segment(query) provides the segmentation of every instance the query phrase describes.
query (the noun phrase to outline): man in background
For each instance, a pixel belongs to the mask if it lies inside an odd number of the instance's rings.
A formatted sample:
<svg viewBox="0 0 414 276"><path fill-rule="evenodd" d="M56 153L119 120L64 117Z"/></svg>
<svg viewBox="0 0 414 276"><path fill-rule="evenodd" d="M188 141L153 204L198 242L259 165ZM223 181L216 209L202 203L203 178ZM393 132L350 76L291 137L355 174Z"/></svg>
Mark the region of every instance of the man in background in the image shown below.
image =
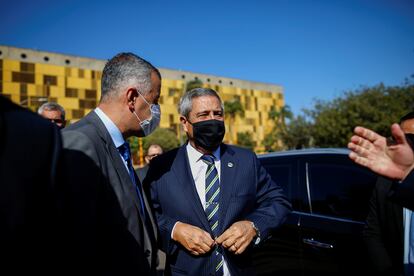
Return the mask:
<svg viewBox="0 0 414 276"><path fill-rule="evenodd" d="M163 150L161 146L157 144L151 144L148 149L146 154L144 158L145 162L145 164L142 168L138 168L136 171L138 177L141 183L143 183L143 181L148 171L149 165L152 159L162 154L163 154Z"/></svg>
<svg viewBox="0 0 414 276"><path fill-rule="evenodd" d="M413 275L414 271L411 269L414 264L409 262L409 253L410 233L414 231L410 224L412 211L390 200L388 195L392 189L393 181L384 177L379 178L370 201L369 212L363 233L365 242L368 250L374 272L378 275ZM414 112L410 112L400 119L400 125L407 138L414 134Z"/></svg>
<svg viewBox="0 0 414 276"><path fill-rule="evenodd" d="M47 102L40 106L38 110L38 114L40 115L44 118L50 120L51 122L56 124L59 128L60 129L64 128L66 124L65 117L65 112L64 108L60 105L54 102Z"/></svg>

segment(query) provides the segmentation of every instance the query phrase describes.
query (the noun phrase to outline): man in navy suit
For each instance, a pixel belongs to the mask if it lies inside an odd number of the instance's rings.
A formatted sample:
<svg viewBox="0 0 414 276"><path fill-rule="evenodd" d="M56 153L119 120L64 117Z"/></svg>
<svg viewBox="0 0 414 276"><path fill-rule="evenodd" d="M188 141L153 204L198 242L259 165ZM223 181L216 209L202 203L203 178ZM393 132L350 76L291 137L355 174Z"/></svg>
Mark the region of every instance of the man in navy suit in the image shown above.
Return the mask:
<svg viewBox="0 0 414 276"><path fill-rule="evenodd" d="M218 94L213 89L197 88L187 92L182 98L179 105L180 119L188 138L188 144L155 158L152 162L144 185L149 185L153 207L157 218L163 249L167 255L166 272L175 275L255 275L251 257L251 247L258 244L270 236L271 231L281 225L292 208L283 193L282 188L274 182L259 162L255 154L249 150L221 143L225 133L223 104Z"/></svg>

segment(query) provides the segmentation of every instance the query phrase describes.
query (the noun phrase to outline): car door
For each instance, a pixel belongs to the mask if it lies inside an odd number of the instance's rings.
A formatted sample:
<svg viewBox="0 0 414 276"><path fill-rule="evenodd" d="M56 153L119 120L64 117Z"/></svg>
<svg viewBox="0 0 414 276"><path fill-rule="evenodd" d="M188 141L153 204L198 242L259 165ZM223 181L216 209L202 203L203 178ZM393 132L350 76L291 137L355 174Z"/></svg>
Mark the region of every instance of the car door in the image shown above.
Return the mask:
<svg viewBox="0 0 414 276"><path fill-rule="evenodd" d="M265 241L255 250L254 259L258 275L302 275L302 267L300 261L300 257L301 253L299 231L298 226L299 216L303 203L302 197L306 194L298 189L298 182L299 176L297 170L297 161L294 157L279 156L275 156L270 158L263 158L259 160L269 173L274 181L282 186L286 195L292 204L293 210L282 227L273 232L271 238Z"/></svg>
<svg viewBox="0 0 414 276"><path fill-rule="evenodd" d="M368 271L367 255L364 247L361 233L368 210L368 204L376 179L375 175L366 169L351 162L346 154L326 154L309 156L300 162L299 166L305 173L300 181L306 188L308 196L307 211L301 215L300 226L300 236L303 252L302 259L305 275L346 275Z"/></svg>

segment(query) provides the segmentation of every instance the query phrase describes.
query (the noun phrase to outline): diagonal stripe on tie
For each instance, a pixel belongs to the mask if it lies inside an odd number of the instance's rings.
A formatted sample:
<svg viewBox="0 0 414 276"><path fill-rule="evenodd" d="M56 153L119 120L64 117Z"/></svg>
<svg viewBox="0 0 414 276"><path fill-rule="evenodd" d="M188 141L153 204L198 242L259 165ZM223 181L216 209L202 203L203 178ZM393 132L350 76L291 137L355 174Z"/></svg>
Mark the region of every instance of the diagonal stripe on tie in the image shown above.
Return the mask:
<svg viewBox="0 0 414 276"><path fill-rule="evenodd" d="M211 180L211 182L206 189L205 193L207 194L210 190L214 184L215 184L218 179L218 175L216 175L216 176L213 180L212 182Z"/></svg>
<svg viewBox="0 0 414 276"><path fill-rule="evenodd" d="M214 199L217 197L220 191L220 189L219 187L207 202L209 202L210 203L216 201Z"/></svg>
<svg viewBox="0 0 414 276"><path fill-rule="evenodd" d="M217 204L213 210L208 216L208 217L209 222L214 215L215 215L219 208L219 204Z"/></svg>

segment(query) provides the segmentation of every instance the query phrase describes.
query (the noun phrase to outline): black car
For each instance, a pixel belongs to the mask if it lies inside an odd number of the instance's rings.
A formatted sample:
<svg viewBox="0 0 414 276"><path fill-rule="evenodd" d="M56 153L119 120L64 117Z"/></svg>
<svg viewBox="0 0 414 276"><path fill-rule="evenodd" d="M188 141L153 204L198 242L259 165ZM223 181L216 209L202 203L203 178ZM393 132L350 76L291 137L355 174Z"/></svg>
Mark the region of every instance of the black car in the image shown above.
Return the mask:
<svg viewBox="0 0 414 276"><path fill-rule="evenodd" d="M362 231L367 214L369 201L377 176L367 169L353 163L348 157L349 150L345 149L307 149L272 153L258 156L263 166L267 169L273 180L281 185L292 204L293 210L284 225L274 232L271 238L255 249L254 259L258 275L345 275L369 273L367 255L362 239Z"/></svg>

